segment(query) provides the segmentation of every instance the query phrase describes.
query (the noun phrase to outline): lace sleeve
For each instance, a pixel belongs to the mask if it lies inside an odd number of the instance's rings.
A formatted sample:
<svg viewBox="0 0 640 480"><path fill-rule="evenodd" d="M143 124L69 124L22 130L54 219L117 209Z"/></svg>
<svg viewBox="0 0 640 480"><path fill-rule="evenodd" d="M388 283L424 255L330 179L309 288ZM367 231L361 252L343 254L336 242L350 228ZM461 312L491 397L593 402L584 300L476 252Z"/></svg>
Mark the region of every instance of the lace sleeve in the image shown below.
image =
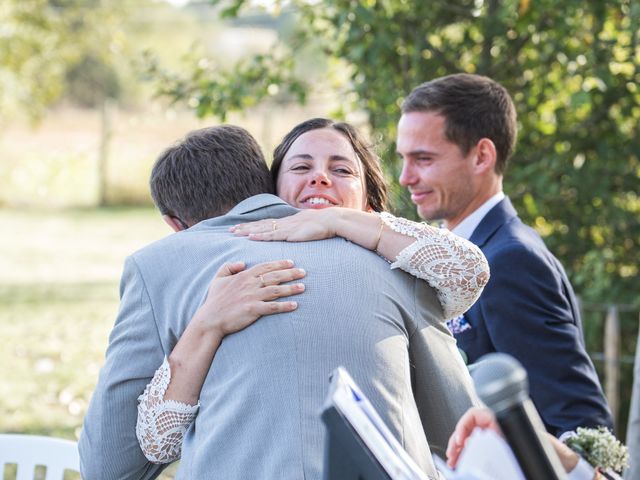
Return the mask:
<svg viewBox="0 0 640 480"><path fill-rule="evenodd" d="M416 241L400 252L390 268L399 268L416 277L424 280L437 291L437 295L447 319L455 318L469 309L478 298L489 279L489 268L486 258L479 248L470 242L446 230L433 227L424 223L415 222L384 212L379 215L385 224L394 231L416 238Z"/></svg>
<svg viewBox="0 0 640 480"><path fill-rule="evenodd" d="M180 458L183 438L187 430L195 418L200 404L193 406L172 400L164 400L164 396L171 379L171 373L169 364L166 358L163 363L138 399L138 418L136 428L136 433L141 449L148 460L154 463L170 463Z"/></svg>

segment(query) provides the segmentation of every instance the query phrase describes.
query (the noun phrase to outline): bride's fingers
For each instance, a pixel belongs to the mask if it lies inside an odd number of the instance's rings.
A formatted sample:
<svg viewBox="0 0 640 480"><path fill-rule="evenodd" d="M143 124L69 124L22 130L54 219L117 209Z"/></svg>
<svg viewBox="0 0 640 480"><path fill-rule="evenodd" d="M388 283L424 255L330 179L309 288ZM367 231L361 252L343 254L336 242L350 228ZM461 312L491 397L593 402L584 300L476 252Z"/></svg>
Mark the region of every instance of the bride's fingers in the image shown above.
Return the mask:
<svg viewBox="0 0 640 480"><path fill-rule="evenodd" d="M275 300L284 297L300 294L304 292L305 288L304 284L300 283L296 283L298 284L270 286L260 289L260 297L262 301Z"/></svg>
<svg viewBox="0 0 640 480"><path fill-rule="evenodd" d="M239 224L229 228L229 231L237 235L245 236L251 233L263 233L276 231L278 228L278 220L274 219L266 219L253 222Z"/></svg>
<svg viewBox="0 0 640 480"><path fill-rule="evenodd" d="M249 240L262 241L270 241L287 240L288 236L284 231L274 231L276 232L271 232L249 233L246 235Z"/></svg>
<svg viewBox="0 0 640 480"><path fill-rule="evenodd" d="M280 260L267 262L258 264L246 270L247 275L256 277L272 272L281 270L285 271L294 268L294 262L289 259L284 260Z"/></svg>
<svg viewBox="0 0 640 480"><path fill-rule="evenodd" d="M262 278L266 286L271 286L292 281L294 280L298 280L304 277L306 273L303 269L295 268L274 271L269 273L261 274Z"/></svg>
<svg viewBox="0 0 640 480"><path fill-rule="evenodd" d="M297 302L293 301L287 301L279 302L273 301L269 302L263 301L264 302L259 302L255 310L258 315L267 315L279 313L283 313L290 312L296 309L298 306Z"/></svg>
<svg viewBox="0 0 640 480"><path fill-rule="evenodd" d="M230 276L240 272L245 269L245 263L241 261L235 262L228 262L222 265L217 272L215 276L217 278Z"/></svg>

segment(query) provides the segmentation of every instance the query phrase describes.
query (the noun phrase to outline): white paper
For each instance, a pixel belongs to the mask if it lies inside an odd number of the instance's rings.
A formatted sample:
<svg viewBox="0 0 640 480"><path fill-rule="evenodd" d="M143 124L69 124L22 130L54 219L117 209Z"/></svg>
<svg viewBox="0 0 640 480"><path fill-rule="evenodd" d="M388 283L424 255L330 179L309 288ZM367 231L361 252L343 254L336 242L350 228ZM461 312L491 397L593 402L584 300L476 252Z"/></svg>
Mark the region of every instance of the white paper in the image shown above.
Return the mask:
<svg viewBox="0 0 640 480"><path fill-rule="evenodd" d="M526 480L510 447L498 434L491 430L476 429L468 439L458 461L455 471L448 468L441 459L434 457L438 469L444 478L448 480Z"/></svg>

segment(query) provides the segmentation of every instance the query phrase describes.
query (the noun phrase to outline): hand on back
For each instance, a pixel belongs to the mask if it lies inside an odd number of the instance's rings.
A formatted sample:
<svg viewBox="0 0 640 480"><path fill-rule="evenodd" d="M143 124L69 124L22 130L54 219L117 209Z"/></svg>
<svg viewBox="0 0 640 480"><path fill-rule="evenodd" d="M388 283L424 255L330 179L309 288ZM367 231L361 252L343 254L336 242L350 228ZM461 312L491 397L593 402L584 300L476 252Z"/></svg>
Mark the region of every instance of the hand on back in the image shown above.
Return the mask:
<svg viewBox="0 0 640 480"><path fill-rule="evenodd" d="M299 294L304 291L304 284L300 283L286 284L289 282L303 278L306 274L303 269L295 268L292 260L282 260L258 264L248 269L243 262L225 263L218 271L210 284L206 300L196 313L192 319L207 328L217 330L223 336L242 330L257 320L260 316L293 311L297 308L297 301L275 301L281 298Z"/></svg>

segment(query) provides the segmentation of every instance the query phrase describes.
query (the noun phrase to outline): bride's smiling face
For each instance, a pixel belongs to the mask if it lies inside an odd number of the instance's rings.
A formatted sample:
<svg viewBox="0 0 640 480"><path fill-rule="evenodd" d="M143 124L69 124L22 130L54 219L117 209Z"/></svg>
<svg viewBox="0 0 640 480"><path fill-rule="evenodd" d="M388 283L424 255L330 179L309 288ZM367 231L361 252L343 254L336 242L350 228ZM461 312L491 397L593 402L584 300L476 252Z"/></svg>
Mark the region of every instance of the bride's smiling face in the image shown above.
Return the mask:
<svg viewBox="0 0 640 480"><path fill-rule="evenodd" d="M322 128L308 131L300 136L294 141L284 157L278 175L276 188L279 196L289 204L299 209L324 208L335 206L366 210L367 206L366 190L362 163L358 158L350 142L344 135L332 128Z"/></svg>

